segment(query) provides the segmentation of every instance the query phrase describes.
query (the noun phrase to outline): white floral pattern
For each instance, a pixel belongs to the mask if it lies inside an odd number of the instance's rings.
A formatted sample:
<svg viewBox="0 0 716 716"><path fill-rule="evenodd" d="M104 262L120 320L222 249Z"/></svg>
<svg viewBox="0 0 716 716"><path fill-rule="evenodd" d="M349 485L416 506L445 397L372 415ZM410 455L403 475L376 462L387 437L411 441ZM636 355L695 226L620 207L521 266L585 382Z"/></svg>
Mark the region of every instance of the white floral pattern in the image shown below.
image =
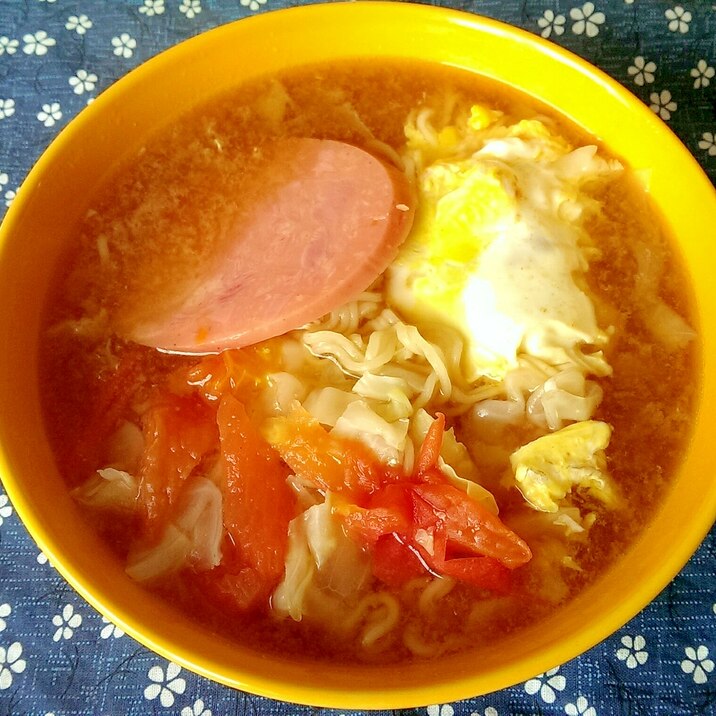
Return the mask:
<svg viewBox="0 0 716 716"><path fill-rule="evenodd" d="M15 100L11 98L6 99L0 99L0 119L4 119L12 116L15 112Z"/></svg>
<svg viewBox="0 0 716 716"><path fill-rule="evenodd" d="M104 625L100 632L100 637L103 639L108 639L112 637L116 639L121 637L125 635L125 632L119 627L114 624L109 620L105 617L102 617L102 621Z"/></svg>
<svg viewBox="0 0 716 716"><path fill-rule="evenodd" d="M589 703L586 697L579 695L574 703L570 702L565 705L565 713L569 716L597 716L597 713L594 707L589 705Z"/></svg>
<svg viewBox="0 0 716 716"><path fill-rule="evenodd" d="M633 77L634 83L639 86L654 82L657 65L652 61L646 61L643 56L636 56L634 59L633 65L629 66L627 70L628 74Z"/></svg>
<svg viewBox="0 0 716 716"><path fill-rule="evenodd" d="M665 121L671 119L672 113L676 111L678 105L673 99L670 91L666 89L659 92L654 92L650 94L650 109Z"/></svg>
<svg viewBox="0 0 716 716"><path fill-rule="evenodd" d="M136 40L127 33L125 32L112 38L111 43L113 47L113 53L117 56L127 59L132 56L137 46Z"/></svg>
<svg viewBox="0 0 716 716"><path fill-rule="evenodd" d="M76 32L80 36L85 35L89 29L93 28L93 24L88 16L84 14L74 15L69 16L66 22L65 27L67 30Z"/></svg>
<svg viewBox="0 0 716 716"><path fill-rule="evenodd" d="M676 5L676 6L665 11L665 16L669 22L668 23L668 27L669 31L684 34L688 32L690 23L692 19L692 14L680 5Z"/></svg>
<svg viewBox="0 0 716 716"><path fill-rule="evenodd" d="M691 69L690 74L694 79L694 89L700 89L709 86L711 80L716 73L716 71L713 66L709 66L705 59L700 59L697 63L696 67Z"/></svg>
<svg viewBox="0 0 716 716"><path fill-rule="evenodd" d="M25 34L23 37L23 52L29 55L44 56L48 51L48 49L56 44L55 39L49 36L47 32L42 29L31 34Z"/></svg>
<svg viewBox="0 0 716 716"><path fill-rule="evenodd" d="M96 74L89 72L85 69L79 69L74 76L69 78L69 83L75 94L82 94L85 92L90 92L95 89L98 78Z"/></svg>
<svg viewBox="0 0 716 716"><path fill-rule="evenodd" d="M556 667L525 682L524 687L525 691L531 695L539 693L540 697L545 703L550 704L554 703L556 699L556 691L563 691L566 686L566 680L564 676L558 673L560 667Z"/></svg>
<svg viewBox="0 0 716 716"><path fill-rule="evenodd" d="M21 658L22 654L22 645L18 642L14 642L6 649L0 646L0 690L6 690L13 684L13 674L21 674L26 669L26 660Z"/></svg>
<svg viewBox="0 0 716 716"><path fill-rule="evenodd" d="M705 150L709 156L716 157L716 134L711 132L704 132L701 139L698 143L699 148ZM716 603L713 608L713 609L716 614Z"/></svg>
<svg viewBox="0 0 716 716"><path fill-rule="evenodd" d="M0 526L2 526L4 521L10 517L13 511L12 505L10 503L8 497L4 493L0 493ZM5 173L6 179L7 184L7 176Z"/></svg>
<svg viewBox="0 0 716 716"><path fill-rule="evenodd" d="M538 19L537 23L541 30L541 36L544 38L549 38L553 33L558 36L563 34L565 30L564 26L566 22L565 16L561 14L555 14L553 10L549 9L543 13L543 16Z"/></svg>
<svg viewBox="0 0 716 716"><path fill-rule="evenodd" d="M4 195L5 202L5 206L8 207L11 205L17 194L17 189L13 190L8 190Z"/></svg>
<svg viewBox="0 0 716 716"><path fill-rule="evenodd" d="M485 707L484 713L476 712L472 712L469 716L499 716L497 709L491 706Z"/></svg>
<svg viewBox="0 0 716 716"><path fill-rule="evenodd" d="M75 630L82 624L82 616L74 611L74 607L70 604L66 604L61 613L54 616L52 620L53 625L57 627L53 635L53 641L57 642L61 640L68 640L72 638Z"/></svg>
<svg viewBox="0 0 716 716"><path fill-rule="evenodd" d="M10 604L6 603L0 605L0 632L4 631L7 625L5 619L11 614L12 610Z"/></svg>
<svg viewBox="0 0 716 716"><path fill-rule="evenodd" d="M6 54L11 55L15 54L19 45L19 41L15 39L8 38L7 36L0 36L0 55Z"/></svg>
<svg viewBox="0 0 716 716"><path fill-rule="evenodd" d="M591 2L586 2L581 8L577 7L570 10L570 17L576 21L572 26L572 33L579 35L584 34L591 39L599 33L599 26L605 22L606 18L604 13L596 11L595 5Z"/></svg>
<svg viewBox="0 0 716 716"><path fill-rule="evenodd" d="M430 705L426 708L428 716L454 716L454 710L453 706L449 704L444 704L440 705L434 704L436 705Z"/></svg>
<svg viewBox="0 0 716 716"><path fill-rule="evenodd" d="M645 649L646 643L645 638L641 635L634 636L626 635L620 639L623 647L617 650L616 655L619 660L624 661L626 666L630 669L635 669L637 666L645 664L648 658L648 653Z"/></svg>
<svg viewBox="0 0 716 716"><path fill-rule="evenodd" d="M181 711L180 716L212 716L212 711L208 708L206 708L203 699L197 699L191 707L189 706L184 707Z"/></svg>
<svg viewBox="0 0 716 716"><path fill-rule="evenodd" d="M37 115L37 119L46 127L53 127L63 116L59 102L53 102L51 103L43 104L41 110Z"/></svg>
<svg viewBox="0 0 716 716"><path fill-rule="evenodd" d="M254 11L258 10L259 8L267 3L267 0L240 0L242 7L248 7L249 10Z"/></svg>
<svg viewBox="0 0 716 716"><path fill-rule="evenodd" d="M169 661L165 671L161 666L157 665L151 667L148 672L148 677L152 683L145 688L144 695L147 700L153 700L158 697L162 706L166 708L173 706L175 699L175 694L179 695L183 694L186 688L186 683L184 679L179 676L181 669L177 664Z"/></svg>
<svg viewBox="0 0 716 716"><path fill-rule="evenodd" d="M139 8L139 12L146 15L147 17L151 17L165 13L165 7L164 0L144 0L142 5Z"/></svg>
<svg viewBox="0 0 716 716"><path fill-rule="evenodd" d="M708 676L714 669L714 661L709 658L709 649L704 645L700 645L695 648L690 646L685 648L686 659L682 660L680 665L683 672L692 675L693 681L697 684L705 684L708 680Z"/></svg>
<svg viewBox="0 0 716 716"><path fill-rule="evenodd" d="M200 0L181 0L181 3L179 7L180 12L184 14L188 19L192 19L202 11L202 8Z"/></svg>

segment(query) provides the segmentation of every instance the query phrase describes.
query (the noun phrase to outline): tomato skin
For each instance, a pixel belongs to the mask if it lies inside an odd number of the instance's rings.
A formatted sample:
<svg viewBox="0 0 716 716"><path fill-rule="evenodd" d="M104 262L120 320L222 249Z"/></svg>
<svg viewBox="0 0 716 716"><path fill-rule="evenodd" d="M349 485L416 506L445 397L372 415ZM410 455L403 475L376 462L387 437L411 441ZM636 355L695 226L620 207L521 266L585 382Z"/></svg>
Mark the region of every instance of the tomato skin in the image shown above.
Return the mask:
<svg viewBox="0 0 716 716"><path fill-rule="evenodd" d="M278 583L283 574L288 542L288 525L294 514L294 498L286 482L288 470L278 455L265 441L250 420L242 403L227 392L220 400L217 417L219 428L222 460L224 465L223 503L225 528L236 549L239 567L233 571L235 575L243 573L240 583L252 583L249 592L255 595L249 602L267 598ZM235 592L242 592L237 583Z"/></svg>
<svg viewBox="0 0 716 716"><path fill-rule="evenodd" d="M206 572L200 572L192 575L192 581L199 586L202 599L208 599L222 610L231 613L239 614L261 610L266 604L266 586L263 579L255 569L248 567L227 567L222 561L220 565Z"/></svg>
<svg viewBox="0 0 716 716"><path fill-rule="evenodd" d="M114 371L104 370L97 376L89 414L78 430L79 439L72 444L71 461L73 473L83 476L102 466L102 448L130 410L130 404L144 387L149 362L150 350L139 346L129 345L120 351L118 362Z"/></svg>
<svg viewBox="0 0 716 716"><path fill-rule="evenodd" d="M380 464L370 449L357 441L332 435L303 408L297 408L290 415L276 418L270 421L266 434L268 442L276 449L295 474L316 488L345 495L362 505L366 498L386 484L398 481L402 478L401 470Z"/></svg>
<svg viewBox="0 0 716 716"><path fill-rule="evenodd" d="M427 571L414 549L396 533L382 535L377 539L371 551L371 565L374 576L387 585L393 587L399 587L412 579L425 575Z"/></svg>
<svg viewBox="0 0 716 716"><path fill-rule="evenodd" d="M511 570L524 564L532 557L529 547L497 517L448 481L438 465L445 424L444 416L439 415L429 428L416 460L413 473L396 479L391 475L375 485L373 492L358 505L344 505L341 511L348 532L372 551L374 575L389 585L398 585L419 574L431 573L449 576L467 584L500 593L510 591Z"/></svg>
<svg viewBox="0 0 716 716"><path fill-rule="evenodd" d="M417 479L421 480L427 476L435 469L439 470L439 461L445 426L445 416L441 413L437 413L436 418L431 424L422 443L415 462L414 475Z"/></svg>
<svg viewBox="0 0 716 716"><path fill-rule="evenodd" d="M452 485L446 483L441 485L435 484L424 484L415 486L414 490L416 494L444 524L449 549L469 555L479 555L494 558L508 568L520 567L531 559L531 552L526 543L507 527L503 524L501 520L476 501L469 498L467 494Z"/></svg>
<svg viewBox="0 0 716 716"><path fill-rule="evenodd" d="M344 524L348 532L364 543L372 547L383 537L394 533L405 538L411 533L413 520L412 513L412 501L406 486L398 484L390 484L367 497L365 508L355 505L345 505L342 510Z"/></svg>
<svg viewBox="0 0 716 716"><path fill-rule="evenodd" d="M215 420L215 411L194 396L182 397L167 393L157 398L142 417L144 447L139 470L139 503L143 518L145 531L150 535L156 535L158 530L169 517L169 512L186 480L203 458L218 447L218 433Z"/></svg>
<svg viewBox="0 0 716 716"><path fill-rule="evenodd" d="M344 478L343 455L336 440L313 418L304 409L296 409L289 416L276 418L268 422L270 427L267 433L268 442L275 448L294 473L317 488L334 492L340 492L346 488Z"/></svg>
<svg viewBox="0 0 716 716"><path fill-rule="evenodd" d="M490 557L479 557L474 557L450 559L444 561L440 568L440 573L454 578L460 581L482 589L486 589L501 594L506 594L510 592L512 584L512 572L497 560Z"/></svg>
<svg viewBox="0 0 716 716"><path fill-rule="evenodd" d="M280 348L274 349L272 340L263 345L227 350L215 355L207 355L189 369L183 368L170 378L171 388L176 392L194 390L210 403L218 403L224 394L229 393L242 400L246 400L248 405L256 396L258 390L266 384L267 374L282 369L279 358Z"/></svg>

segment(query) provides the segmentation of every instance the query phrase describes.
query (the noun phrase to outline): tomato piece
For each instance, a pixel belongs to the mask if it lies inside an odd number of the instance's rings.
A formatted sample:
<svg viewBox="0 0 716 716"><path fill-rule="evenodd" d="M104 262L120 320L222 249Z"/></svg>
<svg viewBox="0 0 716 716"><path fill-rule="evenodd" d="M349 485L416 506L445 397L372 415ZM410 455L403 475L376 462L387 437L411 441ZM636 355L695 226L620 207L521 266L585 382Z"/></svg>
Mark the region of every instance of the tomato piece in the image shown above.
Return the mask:
<svg viewBox="0 0 716 716"><path fill-rule="evenodd" d="M511 583L510 570L526 563L532 557L529 547L497 517L450 482L437 466L444 433L445 419L441 414L430 426L418 455L412 476L403 475L398 479L386 474L381 483L375 484L373 492L363 499L362 505L341 503L340 511L347 529L352 538L363 543L371 550L374 575L389 585L397 585L425 571L450 576L464 583L502 593L508 591Z"/></svg>
<svg viewBox="0 0 716 716"><path fill-rule="evenodd" d="M202 599L207 599L224 611L239 613L243 613L259 609L266 603L266 587L263 579L255 569L249 567L239 568L233 571L220 565L211 570L193 575L192 579L199 586Z"/></svg>
<svg viewBox="0 0 716 716"><path fill-rule="evenodd" d="M413 548L395 534L386 534L377 539L371 553L372 560L371 565L374 576L388 586L398 587L415 578L426 574L427 570Z"/></svg>
<svg viewBox="0 0 716 716"><path fill-rule="evenodd" d="M349 505L339 508L339 513L343 514L344 523L349 534L359 538L363 543L373 546L381 537L395 533L406 538L412 531L412 502L404 486L395 484L386 486L369 497L366 508L362 508L356 505Z"/></svg>
<svg viewBox="0 0 716 716"><path fill-rule="evenodd" d="M504 594L509 593L512 583L512 572L497 560L490 557L469 557L444 560L440 567L440 573L476 587Z"/></svg>
<svg viewBox="0 0 716 716"><path fill-rule="evenodd" d="M359 502L386 483L400 479L399 471L381 465L373 453L358 441L337 437L328 433L315 418L302 408L296 408L290 415L270 420L265 435L268 441L280 454L296 475L318 489L329 490L336 493L349 492Z"/></svg>
<svg viewBox="0 0 716 716"><path fill-rule="evenodd" d="M531 552L527 544L497 517L476 501L469 498L467 494L450 484L420 484L413 488L416 495L431 508L434 514L444 523L448 542L448 548L469 555L478 555L492 557L507 567L514 568L523 565L531 559Z"/></svg>
<svg viewBox="0 0 716 716"><path fill-rule="evenodd" d="M158 398L142 416L144 446L139 469L139 502L143 511L146 527L150 533L155 533L159 525L167 516L169 508L174 502L185 481L206 455L218 448L218 433L215 420L215 411L194 396L182 397L167 393Z"/></svg>
<svg viewBox="0 0 716 716"><path fill-rule="evenodd" d="M345 488L344 479L343 455L337 443L320 424L304 409L296 409L288 416L275 418L268 421L268 427L264 434L270 445L277 451L295 474L317 488L337 492Z"/></svg>
<svg viewBox="0 0 716 716"><path fill-rule="evenodd" d="M218 402L225 393L231 393L245 403L255 397L258 390L265 385L268 374L280 370L280 349L273 346L272 342L268 341L260 346L250 346L240 349L228 350L216 355L205 356L188 370L183 369L172 376L172 387L177 393L187 389L196 390L209 402Z"/></svg>
<svg viewBox="0 0 716 716"><path fill-rule="evenodd" d="M101 467L102 449L127 413L131 402L142 386L147 370L147 357L149 352L143 347L131 345L121 351L116 368L112 371L103 371L97 376L90 402L91 409L75 434L79 434L79 439L72 443L72 472L84 478L87 473ZM68 446L62 445L62 449Z"/></svg>
<svg viewBox="0 0 716 716"><path fill-rule="evenodd" d="M443 440L445 425L445 416L441 413L437 413L436 417L429 427L420 449L415 462L414 475L419 479L433 469L439 469L438 462Z"/></svg>
<svg viewBox="0 0 716 716"><path fill-rule="evenodd" d="M261 587L258 591L263 597L267 597L283 575L288 538L288 525L294 514L294 498L286 482L288 471L278 455L265 441L247 415L244 405L230 394L226 394L221 398L217 417L225 476L223 488L225 527L238 552L242 570L247 568L255 571Z"/></svg>

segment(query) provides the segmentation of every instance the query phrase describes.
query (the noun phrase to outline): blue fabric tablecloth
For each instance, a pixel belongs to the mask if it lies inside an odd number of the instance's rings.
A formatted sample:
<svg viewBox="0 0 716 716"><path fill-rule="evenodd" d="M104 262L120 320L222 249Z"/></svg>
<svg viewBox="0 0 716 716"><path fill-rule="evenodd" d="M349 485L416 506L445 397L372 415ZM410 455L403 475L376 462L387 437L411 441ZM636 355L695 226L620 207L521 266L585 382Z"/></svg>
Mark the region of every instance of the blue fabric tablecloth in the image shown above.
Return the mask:
<svg viewBox="0 0 716 716"><path fill-rule="evenodd" d="M29 537L4 493L0 488L0 715L65 716L99 714L173 714L191 716L264 713L285 716L314 712L306 707L280 703L230 690L179 668L146 650L101 617L63 581ZM231 20L300 3L275 0L0 0L0 208L9 207L26 173L56 133L96 95L141 62L181 40ZM716 610L715 543L713 531L682 572L649 607L611 637L581 657L502 692L453 704L439 704L406 712L430 716L511 716L540 714L578 716L690 716L716 713ZM589 59L631 90L673 128L714 182L716 175L716 4L711 0L597 0L593 3L580 0L456 0L438 3L497 18L547 38Z"/></svg>

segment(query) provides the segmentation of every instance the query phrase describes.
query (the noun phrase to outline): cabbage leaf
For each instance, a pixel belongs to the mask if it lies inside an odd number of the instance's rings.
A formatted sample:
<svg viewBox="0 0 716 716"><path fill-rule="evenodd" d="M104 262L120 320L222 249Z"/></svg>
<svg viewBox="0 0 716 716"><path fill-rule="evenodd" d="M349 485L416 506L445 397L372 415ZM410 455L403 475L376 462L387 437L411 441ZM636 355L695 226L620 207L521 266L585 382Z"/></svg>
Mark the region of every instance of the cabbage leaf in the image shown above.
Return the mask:
<svg viewBox="0 0 716 716"><path fill-rule="evenodd" d="M211 569L221 563L221 543L224 531L222 519L222 495L220 490L210 479L199 477L192 480L182 494L174 520L166 527L158 543L150 548L141 548L130 551L126 572L135 580L145 582L176 571L186 566L191 566L200 571Z"/></svg>
<svg viewBox="0 0 716 716"><path fill-rule="evenodd" d="M311 507L292 520L289 526L289 543L284 577L272 595L272 606L277 613L297 621L316 612L324 611L324 604L336 599L347 600L362 593L370 579L370 566L368 558L346 534L334 511L332 493L328 492L324 503Z"/></svg>

